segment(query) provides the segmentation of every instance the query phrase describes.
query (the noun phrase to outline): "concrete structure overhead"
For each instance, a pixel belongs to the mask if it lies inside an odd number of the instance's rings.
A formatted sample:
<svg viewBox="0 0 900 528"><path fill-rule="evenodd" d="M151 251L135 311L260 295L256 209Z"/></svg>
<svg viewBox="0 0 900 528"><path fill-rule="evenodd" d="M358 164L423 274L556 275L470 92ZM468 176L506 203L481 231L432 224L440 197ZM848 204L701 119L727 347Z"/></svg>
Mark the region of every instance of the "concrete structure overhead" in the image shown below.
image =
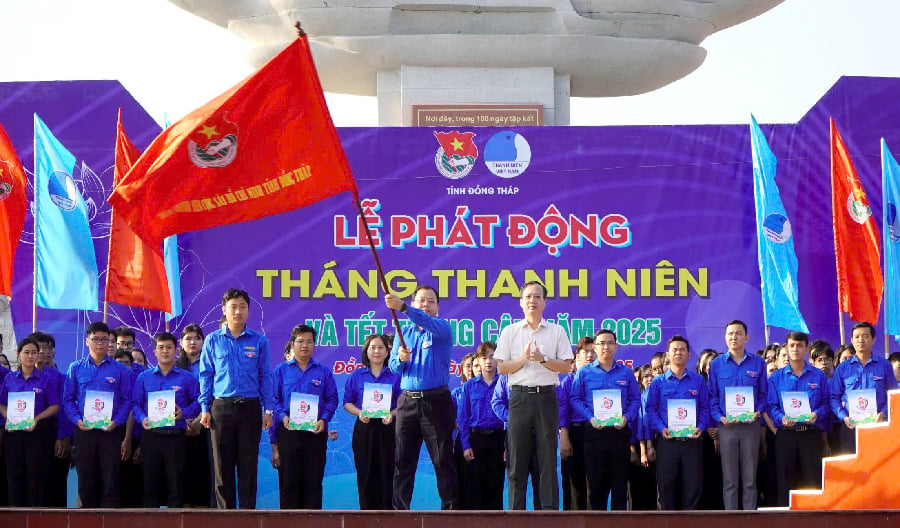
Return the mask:
<svg viewBox="0 0 900 528"><path fill-rule="evenodd" d="M176 5L229 30L249 41L253 46L248 58L255 67L261 65L297 35L293 25L300 20L309 37L321 81L325 91L379 97L379 120L382 125L409 124L409 103L543 103L546 124L568 124L568 97L605 97L634 95L655 90L685 76L701 65L707 53L699 44L711 34L754 17L779 4L784 0L431 0L406 1L382 0L246 0L223 2L214 0L169 0ZM406 89L414 90L415 96L404 96Z"/></svg>

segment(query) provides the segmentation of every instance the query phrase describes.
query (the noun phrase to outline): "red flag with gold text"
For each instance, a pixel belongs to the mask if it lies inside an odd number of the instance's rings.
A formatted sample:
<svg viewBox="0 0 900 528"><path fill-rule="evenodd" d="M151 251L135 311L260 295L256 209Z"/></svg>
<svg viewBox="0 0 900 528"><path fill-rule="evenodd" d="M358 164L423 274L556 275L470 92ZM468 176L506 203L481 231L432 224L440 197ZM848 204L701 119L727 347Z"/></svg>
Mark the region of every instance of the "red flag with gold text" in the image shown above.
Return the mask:
<svg viewBox="0 0 900 528"><path fill-rule="evenodd" d="M162 251L154 251L147 247L144 242L120 216L120 207L113 207L111 221L108 262L105 293L105 300L119 304L168 312L172 311L165 266ZM140 151L129 141L122 124L120 108L117 124L114 177L114 191L140 156Z"/></svg>
<svg viewBox="0 0 900 528"><path fill-rule="evenodd" d="M839 303L839 310L847 312L852 321L865 321L877 325L883 289L883 278L880 266L880 233L865 193L846 147L833 119L830 119L832 200L835 249Z"/></svg>
<svg viewBox="0 0 900 528"><path fill-rule="evenodd" d="M177 122L156 138L113 192L109 201L137 234L162 253L162 239L173 234L247 221L300 208L345 191L351 191L358 202L355 182L326 105L305 34L297 39L247 79Z"/></svg>
<svg viewBox="0 0 900 528"><path fill-rule="evenodd" d="M24 224L27 208L27 198L26 191L27 179L21 163L4 128L0 124L0 294L11 296L14 258Z"/></svg>

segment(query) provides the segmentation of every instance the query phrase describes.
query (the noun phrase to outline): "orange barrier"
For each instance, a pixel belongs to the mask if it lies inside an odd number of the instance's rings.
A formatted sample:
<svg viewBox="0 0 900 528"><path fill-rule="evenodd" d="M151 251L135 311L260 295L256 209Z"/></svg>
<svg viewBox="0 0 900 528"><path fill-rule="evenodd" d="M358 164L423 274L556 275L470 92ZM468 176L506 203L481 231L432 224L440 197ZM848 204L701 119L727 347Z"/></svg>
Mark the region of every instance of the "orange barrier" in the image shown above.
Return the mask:
<svg viewBox="0 0 900 528"><path fill-rule="evenodd" d="M869 510L900 509L900 486L896 485L900 473L900 419L891 421L890 416L900 417L900 391L890 391L889 396L889 421L857 427L857 454L824 458L823 463L823 488L819 490L791 490L790 510Z"/></svg>

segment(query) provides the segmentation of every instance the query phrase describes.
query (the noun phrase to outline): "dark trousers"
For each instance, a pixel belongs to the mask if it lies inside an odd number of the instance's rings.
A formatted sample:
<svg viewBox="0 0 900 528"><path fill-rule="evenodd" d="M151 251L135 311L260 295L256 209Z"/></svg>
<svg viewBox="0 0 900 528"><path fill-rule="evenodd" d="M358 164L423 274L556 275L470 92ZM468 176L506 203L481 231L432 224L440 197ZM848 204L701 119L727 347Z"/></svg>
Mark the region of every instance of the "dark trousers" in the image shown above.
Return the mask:
<svg viewBox="0 0 900 528"><path fill-rule="evenodd" d="M509 508L516 510L524 510L527 484L529 460L531 455L532 447L536 446L540 470L540 494L541 510L559 510L558 474L556 464L558 448L558 410L555 390L551 387L545 391L530 393L520 386L510 386L510 395L508 429L509 447Z"/></svg>
<svg viewBox="0 0 900 528"><path fill-rule="evenodd" d="M840 450L839 454L856 454L856 430L848 428L845 423L841 422L835 424L835 428L839 428L839 432L838 434L839 438Z"/></svg>
<svg viewBox="0 0 900 528"><path fill-rule="evenodd" d="M569 427L569 438L572 445L572 457L560 461L562 481L563 505L563 510L587 510L587 479L584 462L584 448L585 422L572 422Z"/></svg>
<svg viewBox="0 0 900 528"><path fill-rule="evenodd" d="M698 509L703 510L721 510L725 509L722 490L723 489L722 470L722 465L719 453L717 452L714 441L707 430L703 432L701 439L703 446L703 488ZM764 482L757 477L757 482ZM759 468L765 464L759 464Z"/></svg>
<svg viewBox="0 0 900 528"><path fill-rule="evenodd" d="M386 425L379 419L372 419L367 423L356 420L353 431L352 446L357 477L360 510L392 510L392 499L395 465L395 427L393 423Z"/></svg>
<svg viewBox="0 0 900 528"><path fill-rule="evenodd" d="M0 507L8 506L8 486L7 471L5 457L5 436L6 432L4 427L0 427Z"/></svg>
<svg viewBox="0 0 900 528"><path fill-rule="evenodd" d="M629 427L618 429L611 427L598 429L586 424L583 461L585 465L588 485L588 498L591 510L598 511L606 511L608 499L612 510L627 510L627 489L630 454L630 443L631 431Z"/></svg>
<svg viewBox="0 0 900 528"><path fill-rule="evenodd" d="M327 439L327 431L318 434L308 431L298 431L288 430L280 423L278 431L278 442L281 464L279 475L280 509L322 509L323 493L323 480L326 461Z"/></svg>
<svg viewBox="0 0 900 528"><path fill-rule="evenodd" d="M531 480L532 492L532 502L533 510L541 510L540 493L540 475L539 464L536 450L533 441L531 453L529 457L528 476ZM507 433L505 441L506 453L509 454L509 436ZM507 475L509 471L509 458L507 455L506 465ZM534 430L531 435L534 436ZM585 493L585 501L586 499L586 491Z"/></svg>
<svg viewBox="0 0 900 528"><path fill-rule="evenodd" d="M207 507L215 505L214 495L211 503L210 497L213 489L212 483L214 479L210 457L210 450L209 445L210 433L208 429L202 427L199 434L195 436L186 436L186 458L182 487L184 505Z"/></svg>
<svg viewBox="0 0 900 528"><path fill-rule="evenodd" d="M33 432L17 431L7 431L4 436L4 453L7 469L8 505L12 507L42 507L47 506L45 490L49 474L49 462L53 455L52 441L55 437L56 430L50 428L48 422L39 422Z"/></svg>
<svg viewBox="0 0 900 528"><path fill-rule="evenodd" d="M47 420L50 428L52 432L49 439L51 452L54 453L48 463L48 474L45 493L46 497L46 506L50 507L63 508L67 507L67 493L68 475L70 467L70 456L62 459L55 456L55 448L58 429L58 417L55 416Z"/></svg>
<svg viewBox="0 0 900 528"><path fill-rule="evenodd" d="M134 452L141 448L142 436L132 438L132 453L127 460L120 462L120 500L119 507L124 508L139 508L144 506L144 476L141 463L135 463L133 456ZM139 423L135 422L134 427L142 427ZM125 428L123 425L120 432L125 433Z"/></svg>
<svg viewBox="0 0 900 528"><path fill-rule="evenodd" d="M700 439L664 439L659 437L657 441L657 478L659 486L661 509L666 510L693 510L697 509L703 485L702 477L703 473L702 443Z"/></svg>
<svg viewBox="0 0 900 528"><path fill-rule="evenodd" d="M460 488L458 495L457 505L459 510L467 510L466 499L466 494L463 492L462 488L464 484L464 475L466 462L464 456L458 428L453 431L453 459L458 481Z"/></svg>
<svg viewBox="0 0 900 528"><path fill-rule="evenodd" d="M475 458L465 464L463 483L461 487L467 509L472 510L503 510L503 494L505 479L505 465L503 460L506 433L503 429L485 430L472 428L470 434L470 442Z"/></svg>
<svg viewBox="0 0 900 528"><path fill-rule="evenodd" d="M117 508L120 504L120 468L122 432L118 430L125 427L117 427L114 431L106 432L96 429L85 431L76 428L74 433L77 452L75 459L76 469L78 476L78 490L82 508Z"/></svg>
<svg viewBox="0 0 900 528"><path fill-rule="evenodd" d="M778 476L778 506L788 506L789 496L789 490L803 488L820 488L822 483L821 479L822 463L822 433L820 429L812 427L804 431L797 431L781 428L776 435L776 449Z"/></svg>
<svg viewBox="0 0 900 528"><path fill-rule="evenodd" d="M631 498L631 509L635 511L650 511L657 510L658 502L656 471L656 465L653 461L646 468L638 462L630 464L629 471L629 479Z"/></svg>
<svg viewBox="0 0 900 528"><path fill-rule="evenodd" d="M183 430L172 429L170 430L145 430L142 435L143 497L143 506L147 508L158 508L163 500L168 508L180 508L184 506L183 495L183 478L186 459L186 442Z"/></svg>
<svg viewBox="0 0 900 528"><path fill-rule="evenodd" d="M415 477L421 446L424 441L434 467L442 510L458 509L458 481L452 453L452 433L455 423L455 405L448 389L442 392L418 398L412 398L405 392L401 394L398 400L396 412L396 465L392 503L395 510L410 510Z"/></svg>
<svg viewBox="0 0 900 528"><path fill-rule="evenodd" d="M262 421L262 411L258 398L240 400L215 398L211 407L211 438L215 476L215 490L218 509L234 509L238 504L241 509L255 509L256 505L258 458Z"/></svg>

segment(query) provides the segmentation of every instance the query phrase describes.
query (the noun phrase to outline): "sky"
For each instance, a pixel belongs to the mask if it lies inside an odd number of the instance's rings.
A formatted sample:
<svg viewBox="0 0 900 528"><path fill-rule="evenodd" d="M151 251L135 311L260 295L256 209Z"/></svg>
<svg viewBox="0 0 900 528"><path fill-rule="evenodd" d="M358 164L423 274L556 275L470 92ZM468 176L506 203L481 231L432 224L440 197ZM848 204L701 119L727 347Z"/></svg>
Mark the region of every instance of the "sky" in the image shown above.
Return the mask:
<svg viewBox="0 0 900 528"><path fill-rule="evenodd" d="M751 111L760 123L787 123L799 120L841 75L900 76L900 61L893 59L900 42L896 24L900 17L900 0L788 0L751 21L715 33L701 44L709 52L703 65L683 79L644 95L614 98L572 98L571 125L618 125L747 123ZM242 39L163 0L0 0L0 81L118 79L161 125L166 117L172 122L231 87L253 71L244 58L249 46ZM336 126L377 126L377 105L374 97L325 94Z"/></svg>

